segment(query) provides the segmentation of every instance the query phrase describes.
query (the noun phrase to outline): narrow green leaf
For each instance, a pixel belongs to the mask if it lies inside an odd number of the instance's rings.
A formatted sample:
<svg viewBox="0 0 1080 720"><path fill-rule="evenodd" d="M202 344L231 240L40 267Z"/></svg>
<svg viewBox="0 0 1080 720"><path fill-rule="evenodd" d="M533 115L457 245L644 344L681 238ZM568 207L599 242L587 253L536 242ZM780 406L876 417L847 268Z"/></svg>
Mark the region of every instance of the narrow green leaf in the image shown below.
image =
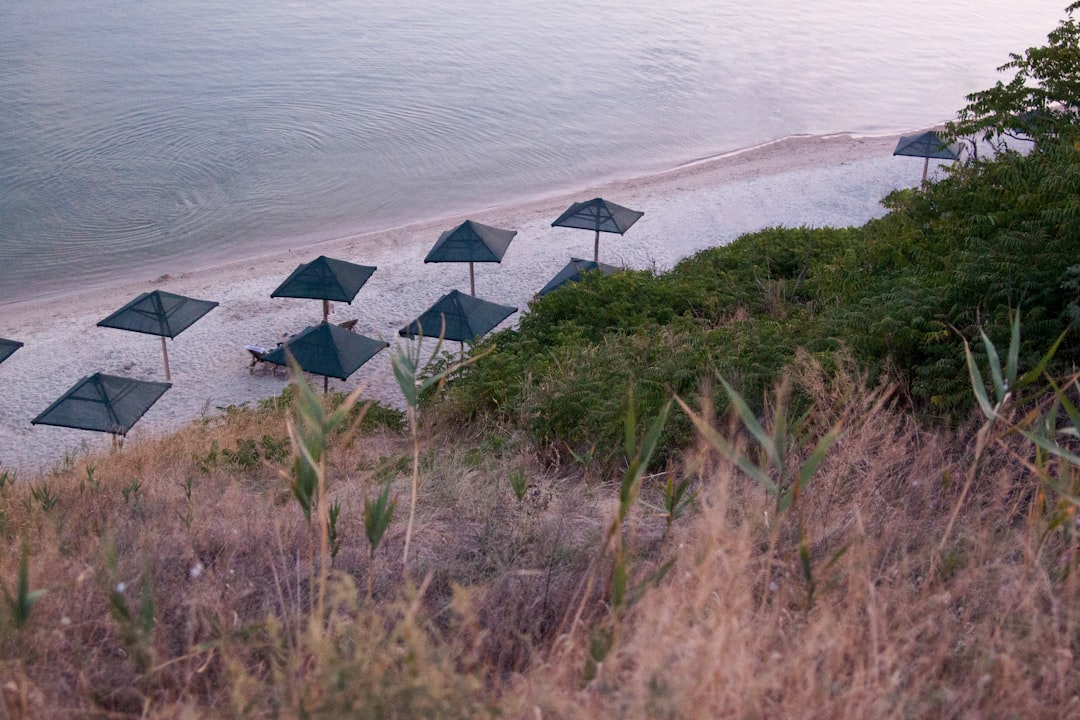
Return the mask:
<svg viewBox="0 0 1080 720"><path fill-rule="evenodd" d="M826 564L824 569L827 570L831 569L847 552L852 546L854 541L853 540L846 543L834 553Z"/></svg>
<svg viewBox="0 0 1080 720"><path fill-rule="evenodd" d="M800 527L800 539L799 554L801 567L803 572L804 578L808 583L813 584L813 575L810 555L808 545Z"/></svg>
<svg viewBox="0 0 1080 720"><path fill-rule="evenodd" d="M373 501L366 498L364 502L363 518L365 533L369 543L370 556L373 556L381 542L387 529L391 523L396 506L396 500L391 500L389 496L391 487L391 479L387 479L378 497Z"/></svg>
<svg viewBox="0 0 1080 720"><path fill-rule="evenodd" d="M1018 362L1020 346L1020 328L1021 324L1020 320L1021 314L1018 308L1011 318L1011 327L1010 342L1006 362L1005 377L1007 384L1007 389L1012 390L1015 388L1018 369Z"/></svg>
<svg viewBox="0 0 1080 720"><path fill-rule="evenodd" d="M29 548L24 540L22 548L15 598L11 596L5 585L4 593L12 618L12 623L15 628L20 628L28 621L32 608L41 597L45 594L45 590L31 591L29 579Z"/></svg>
<svg viewBox="0 0 1080 720"><path fill-rule="evenodd" d="M650 461L671 408L672 402L670 399L663 407L651 424L635 454L631 459L620 486L620 504L618 518L620 523L628 513L640 490L641 481Z"/></svg>
<svg viewBox="0 0 1080 720"><path fill-rule="evenodd" d="M778 490L768 473L763 470L737 451L733 445L701 417L692 410L680 397L676 396L676 401L684 412L691 420L697 430L712 447L723 456L732 462L749 477L759 483L766 491L775 496L778 494Z"/></svg>
<svg viewBox="0 0 1080 720"><path fill-rule="evenodd" d="M672 401L668 399L646 433L639 451L639 456L642 460L642 472L652 457L666 421L672 405Z"/></svg>
<svg viewBox="0 0 1080 720"><path fill-rule="evenodd" d="M1048 452L1065 460L1075 466L1080 467L1080 457L1062 448L1051 440L1039 434L1033 433L1029 431L1022 430L1021 433L1038 446Z"/></svg>
<svg viewBox="0 0 1080 720"><path fill-rule="evenodd" d="M399 346L391 357L392 368L398 384L409 406L415 409L417 405L418 396L415 378L416 368L406 350Z"/></svg>
<svg viewBox="0 0 1080 720"><path fill-rule="evenodd" d="M970 375L973 392L982 411L987 418L992 420L996 419L996 414L987 397L982 376L973 357L968 342L964 338L965 355Z"/></svg>
<svg viewBox="0 0 1080 720"><path fill-rule="evenodd" d="M839 437L841 430L839 424L832 427L818 442L811 454L800 469L798 480L799 487L801 492L805 489L810 480L816 473L820 466Z"/></svg>
<svg viewBox="0 0 1080 720"><path fill-rule="evenodd" d="M1055 393L1056 401L1065 411L1069 418L1072 427L1070 428L1075 435L1080 427L1080 412L1072 402L1068 398L1065 392L1054 383L1051 378L1050 383ZM1056 412L1051 415L1048 412L1048 417L1056 418Z"/></svg>
<svg viewBox="0 0 1080 720"><path fill-rule="evenodd" d="M773 439L769 436L759 423L747 404L743 399L721 376L720 381L728 396L731 403L736 409L745 427L755 437L766 453L773 466L779 468L782 462L773 443Z"/></svg>
<svg viewBox="0 0 1080 720"><path fill-rule="evenodd" d="M621 609L627 587L628 580L626 567L621 553L615 560L612 581L612 605L616 610Z"/></svg>
<svg viewBox="0 0 1080 720"><path fill-rule="evenodd" d="M1053 358L1070 328L1066 328L1058 337L1052 346L1040 360L1036 367L1029 371L1019 378L1016 385L1017 389L1024 387L1038 379L1043 373Z"/></svg>
<svg viewBox="0 0 1080 720"><path fill-rule="evenodd" d="M1006 389L1001 369L999 356L997 352L996 348L987 335L980 328L980 333L988 358L989 367L995 392L996 404L1000 405L1006 393Z"/></svg>
<svg viewBox="0 0 1080 720"><path fill-rule="evenodd" d="M643 596L648 588L657 586L672 568L675 562L675 557L667 561L642 581L629 589L626 594L626 607L631 607L637 603Z"/></svg>

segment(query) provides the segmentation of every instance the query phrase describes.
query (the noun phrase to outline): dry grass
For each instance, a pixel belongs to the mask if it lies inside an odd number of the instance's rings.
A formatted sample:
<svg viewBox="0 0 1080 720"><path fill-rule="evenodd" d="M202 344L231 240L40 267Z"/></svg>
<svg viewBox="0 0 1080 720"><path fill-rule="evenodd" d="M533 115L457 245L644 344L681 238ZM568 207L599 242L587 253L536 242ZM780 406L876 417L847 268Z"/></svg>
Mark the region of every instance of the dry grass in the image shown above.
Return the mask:
<svg viewBox="0 0 1080 720"><path fill-rule="evenodd" d="M342 549L335 559L331 608L321 621L311 614L312 534L275 463L206 462L210 448L237 449L237 439L285 438L282 413L237 412L222 422L195 424L179 434L0 490L7 551L0 559L4 588L14 592L22 543L28 544L30 587L48 589L21 629L3 624L1 680L6 717L415 717L737 717L741 718L1080 717L1080 674L1074 661L1080 620L1073 541L1058 532L1041 544L1032 481L1006 447L997 446L986 461L948 541L937 550L968 467L970 434L921 430L903 411L879 406L850 372L829 379L808 361L797 366L794 383L823 402L815 425L823 429L847 412L847 430L794 512L776 518L770 498L703 446L687 454L682 472L695 473L700 491L695 510L664 539L664 519L645 503L658 506L661 478L648 479L625 533L637 580L672 557L672 570L637 603L613 615L607 608L609 561L597 557L618 491L616 483L587 482L538 463L527 445L494 429L429 433L422 437L420 499L407 578L401 564L411 448L408 437L382 431L335 444L329 457L330 496L342 503ZM369 562L361 515L364 500L389 477L401 504L373 564ZM148 635L110 613L107 599L118 584L135 619L144 576L153 592L153 625ZM600 629L615 641L591 680L585 683L589 640ZM508 474L523 467L531 486L520 503L509 487ZM798 552L801 523L814 579L813 601ZM46 481L58 501L46 512L30 491ZM598 580L583 606L580 595L590 571ZM369 572L374 576L374 601L364 597ZM581 606L581 626L570 623Z"/></svg>

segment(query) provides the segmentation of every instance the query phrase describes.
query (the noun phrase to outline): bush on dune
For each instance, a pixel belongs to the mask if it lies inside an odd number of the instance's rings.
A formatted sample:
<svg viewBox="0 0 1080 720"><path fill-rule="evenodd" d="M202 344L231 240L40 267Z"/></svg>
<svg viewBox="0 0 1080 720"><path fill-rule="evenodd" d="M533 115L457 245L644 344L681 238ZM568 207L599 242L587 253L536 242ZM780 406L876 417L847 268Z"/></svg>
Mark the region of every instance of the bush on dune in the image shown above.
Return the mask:
<svg viewBox="0 0 1080 720"><path fill-rule="evenodd" d="M537 442L579 452L583 444L611 446L620 425L618 406L632 387L642 413L655 412L669 392L685 393L723 373L760 409L760 399L801 347L826 358L843 345L874 376L887 370L899 374L920 415L956 420L971 408L962 361L962 340L975 338L979 326L998 342L1007 337L1010 311L1020 311L1024 320L1023 358L1035 359L1077 315L1077 249L1080 245L1080 154L1071 143L1049 138L1026 154L1010 152L955 167L944 181L886 197L888 215L856 229L773 228L741 237L729 245L703 251L664 274L633 272L591 277L534 301L517 329L500 332L477 347L484 357L454 380L446 395L453 410L473 417L488 412L531 432ZM1059 368L1078 358L1068 347L1059 358Z"/></svg>

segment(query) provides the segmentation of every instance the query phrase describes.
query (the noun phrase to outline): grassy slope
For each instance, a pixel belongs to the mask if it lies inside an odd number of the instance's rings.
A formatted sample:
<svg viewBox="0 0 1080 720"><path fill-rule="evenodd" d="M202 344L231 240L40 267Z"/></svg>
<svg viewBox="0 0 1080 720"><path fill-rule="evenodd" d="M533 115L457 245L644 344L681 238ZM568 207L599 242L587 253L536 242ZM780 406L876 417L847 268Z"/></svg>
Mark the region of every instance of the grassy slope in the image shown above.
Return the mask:
<svg viewBox="0 0 1080 720"><path fill-rule="evenodd" d="M319 542L289 490L288 402L267 402L115 455L77 460L51 475L0 487L1 574L7 599L0 617L0 690L8 717L480 717L877 717L1064 716L1080 714L1075 518L1079 466L1039 453L1013 427L1046 413L1045 388L991 427L973 427L962 409L971 398L960 337L983 325L1001 346L1010 306L1024 311L1022 368L1049 346L1076 305L1070 272L1080 234L1080 162L1071 145L963 169L944 184L891 198L895 212L858 230L767 230L690 260L664 276L628 272L551 294L521 321L521 329L492 338L494 351L452 382L419 438L419 509L408 567L402 562L413 447L407 434L375 425L354 436L335 435L328 452L329 499L340 504L340 545L325 592L319 583ZM629 387L642 429L675 389L708 418L724 396L698 384L718 372L747 392L766 427L777 428L790 406L810 410L807 442L783 454L794 468L812 457L807 450L837 422L844 432L793 509L778 515L775 500L697 437L684 413L669 417L653 468L634 503L633 486L618 484L628 461L622 436ZM372 558L365 540L364 505L387 481L399 504L384 542ZM697 492L691 510L668 527L661 507L668 478ZM717 412L711 424L755 459L761 455L735 422ZM780 378L792 400L755 401ZM626 522L608 535L621 491ZM952 413L953 424L924 424L926 414ZM515 475L529 480L521 500L510 489ZM18 588L24 547L28 583ZM28 611L30 590L48 591ZM1075 357L1066 347L1057 373Z"/></svg>
<svg viewBox="0 0 1080 720"><path fill-rule="evenodd" d="M283 412L246 410L113 456L83 460L36 483L9 485L0 494L8 551L1 560L6 587L14 593L20 542L28 546L30 587L48 589L21 629L6 624L2 639L4 698L9 717L139 716L364 717L458 716L559 717L870 717L1065 716L1078 710L1077 632L1080 618L1071 534L1049 533L1035 496L1039 486L1010 452L1030 453L1008 438L980 465L970 497L948 537L944 532L962 480L972 470L968 433L925 429L847 370L827 373L803 354L791 373L795 387L820 399L810 426L820 432L842 416L846 432L793 514L776 517L769 497L702 444L688 451L678 469L700 491L693 510L666 538L658 506L664 477L647 478L624 535L635 582L669 558L675 565L636 605L612 614L608 581L611 565L598 551L618 490L611 480L540 465L518 436L431 428L422 437L421 494L415 562L403 580L400 555L405 515L397 515L383 547L369 563L361 522L363 498L389 477L400 499L407 495L409 444L404 435L379 429L333 446L331 495L344 505L331 611L323 624L311 625L312 536L276 464L219 451L248 446L238 440L285 439ZM506 478L523 468L531 486L523 501L515 499ZM814 585L813 597L799 552L801 526ZM119 583L130 617L109 609ZM152 622L139 622L144 597L152 597ZM57 500L49 511L40 507L44 485ZM374 574L374 598L366 599L367 573ZM588 658L611 645L599 667Z"/></svg>

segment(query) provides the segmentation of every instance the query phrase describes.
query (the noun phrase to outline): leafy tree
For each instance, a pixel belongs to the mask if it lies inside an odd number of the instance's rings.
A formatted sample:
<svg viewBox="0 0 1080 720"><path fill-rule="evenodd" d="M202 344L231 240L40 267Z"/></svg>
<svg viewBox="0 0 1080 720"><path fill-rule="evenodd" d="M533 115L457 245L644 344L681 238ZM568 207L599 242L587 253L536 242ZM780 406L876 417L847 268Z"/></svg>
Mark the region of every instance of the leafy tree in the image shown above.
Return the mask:
<svg viewBox="0 0 1080 720"><path fill-rule="evenodd" d="M967 95L969 104L958 113L958 120L948 124L948 135L952 138L981 135L984 140L1005 148L1005 137L1027 137L1037 141L1058 137L1072 138L1080 112L1080 30L1072 12L1080 7L1080 2L1074 2L1066 8L1067 16L1049 36L1046 46L1029 48L1022 54L1010 54L1010 61L998 68L1000 72L1015 71L1014 77L1007 82L998 81L992 88Z"/></svg>

